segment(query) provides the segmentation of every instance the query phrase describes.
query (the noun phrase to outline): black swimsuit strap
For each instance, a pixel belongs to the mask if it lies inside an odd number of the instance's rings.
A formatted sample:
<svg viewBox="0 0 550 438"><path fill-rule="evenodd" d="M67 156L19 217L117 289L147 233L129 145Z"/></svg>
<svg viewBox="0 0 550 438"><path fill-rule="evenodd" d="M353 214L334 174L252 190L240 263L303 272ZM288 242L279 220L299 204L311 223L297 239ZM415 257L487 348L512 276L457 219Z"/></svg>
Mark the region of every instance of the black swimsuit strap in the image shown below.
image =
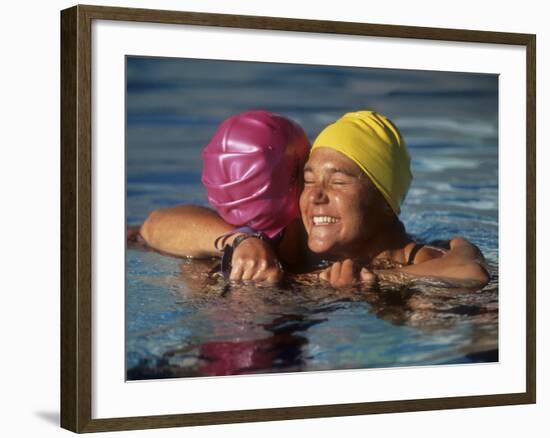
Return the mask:
<svg viewBox="0 0 550 438"><path fill-rule="evenodd" d="M425 245L423 244L416 243L415 245L409 254L408 260L407 261L407 265L412 265L417 254Z"/></svg>

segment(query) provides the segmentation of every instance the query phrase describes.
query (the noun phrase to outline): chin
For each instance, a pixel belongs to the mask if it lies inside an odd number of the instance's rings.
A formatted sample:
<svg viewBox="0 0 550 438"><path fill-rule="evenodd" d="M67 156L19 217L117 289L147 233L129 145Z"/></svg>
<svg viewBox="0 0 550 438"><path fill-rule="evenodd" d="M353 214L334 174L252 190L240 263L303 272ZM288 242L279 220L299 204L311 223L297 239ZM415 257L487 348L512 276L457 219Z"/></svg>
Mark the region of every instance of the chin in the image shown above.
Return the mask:
<svg viewBox="0 0 550 438"><path fill-rule="evenodd" d="M314 241L308 241L308 246L310 250L314 253L319 254L324 254L329 252L332 246L324 242L321 242L317 240L312 240Z"/></svg>

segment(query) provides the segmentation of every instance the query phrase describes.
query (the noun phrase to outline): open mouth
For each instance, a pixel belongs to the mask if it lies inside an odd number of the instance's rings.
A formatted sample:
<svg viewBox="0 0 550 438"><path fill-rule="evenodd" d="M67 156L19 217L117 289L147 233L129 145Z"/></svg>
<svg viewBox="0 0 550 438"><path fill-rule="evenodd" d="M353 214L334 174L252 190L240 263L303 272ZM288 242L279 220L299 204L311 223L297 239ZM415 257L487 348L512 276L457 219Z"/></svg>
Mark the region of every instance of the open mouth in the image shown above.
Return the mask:
<svg viewBox="0 0 550 438"><path fill-rule="evenodd" d="M330 225L339 222L339 219L331 216L313 216L312 221L315 226L328 225Z"/></svg>

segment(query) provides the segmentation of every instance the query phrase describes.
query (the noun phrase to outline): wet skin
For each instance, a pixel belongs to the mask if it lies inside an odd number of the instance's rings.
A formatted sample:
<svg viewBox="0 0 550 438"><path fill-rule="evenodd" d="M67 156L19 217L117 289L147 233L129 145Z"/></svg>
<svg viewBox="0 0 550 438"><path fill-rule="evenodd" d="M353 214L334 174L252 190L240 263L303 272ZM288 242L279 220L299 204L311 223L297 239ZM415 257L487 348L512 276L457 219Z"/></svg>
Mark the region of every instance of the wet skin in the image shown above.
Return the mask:
<svg viewBox="0 0 550 438"><path fill-rule="evenodd" d="M304 225L308 235L308 246L313 252L346 257L357 257L361 255L361 251L379 227L380 223L389 207L371 181L353 161L335 150L321 147L312 152L304 170L304 189L300 198L300 208Z"/></svg>

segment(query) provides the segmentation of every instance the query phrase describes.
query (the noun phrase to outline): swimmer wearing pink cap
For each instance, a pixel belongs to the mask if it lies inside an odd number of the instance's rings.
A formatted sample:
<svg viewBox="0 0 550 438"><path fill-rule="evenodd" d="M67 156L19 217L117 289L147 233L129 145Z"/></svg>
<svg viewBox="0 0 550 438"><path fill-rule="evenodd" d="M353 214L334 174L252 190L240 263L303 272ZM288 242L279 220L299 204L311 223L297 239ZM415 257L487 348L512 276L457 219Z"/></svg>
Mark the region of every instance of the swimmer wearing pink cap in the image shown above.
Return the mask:
<svg viewBox="0 0 550 438"><path fill-rule="evenodd" d="M202 178L210 203L227 223L239 227L246 226L271 238L277 237L291 221L299 216L299 207L298 202L301 189L300 178L310 147L308 139L300 126L287 118L270 112L257 110L243 113L230 117L221 124L202 153L204 163Z"/></svg>
<svg viewBox="0 0 550 438"><path fill-rule="evenodd" d="M269 242L278 241L282 236L283 230L295 219L299 217L299 198L301 190L300 178L310 147L309 141L301 127L294 122L282 116L265 111L256 110L243 113L230 117L221 124L202 153L204 164L202 178L210 203L224 220L237 228L218 236L215 242L216 248L223 250L221 268L225 278L229 278L232 268L233 250L243 241L253 236ZM225 245L226 238L238 233L238 237L234 239L232 245Z"/></svg>
<svg viewBox="0 0 550 438"><path fill-rule="evenodd" d="M299 196L302 189L303 168L310 150L310 144L302 128L296 123L282 116L266 111L255 110L235 115L222 122L203 151L204 164L202 178L211 205L216 211L196 205L181 205L152 211L142 225L131 231L148 247L167 254L186 257L202 258L222 255L222 272L232 280L278 281L283 275L282 266L300 266L306 254L305 234L299 211ZM239 257L233 257L232 250L238 247Z"/></svg>

